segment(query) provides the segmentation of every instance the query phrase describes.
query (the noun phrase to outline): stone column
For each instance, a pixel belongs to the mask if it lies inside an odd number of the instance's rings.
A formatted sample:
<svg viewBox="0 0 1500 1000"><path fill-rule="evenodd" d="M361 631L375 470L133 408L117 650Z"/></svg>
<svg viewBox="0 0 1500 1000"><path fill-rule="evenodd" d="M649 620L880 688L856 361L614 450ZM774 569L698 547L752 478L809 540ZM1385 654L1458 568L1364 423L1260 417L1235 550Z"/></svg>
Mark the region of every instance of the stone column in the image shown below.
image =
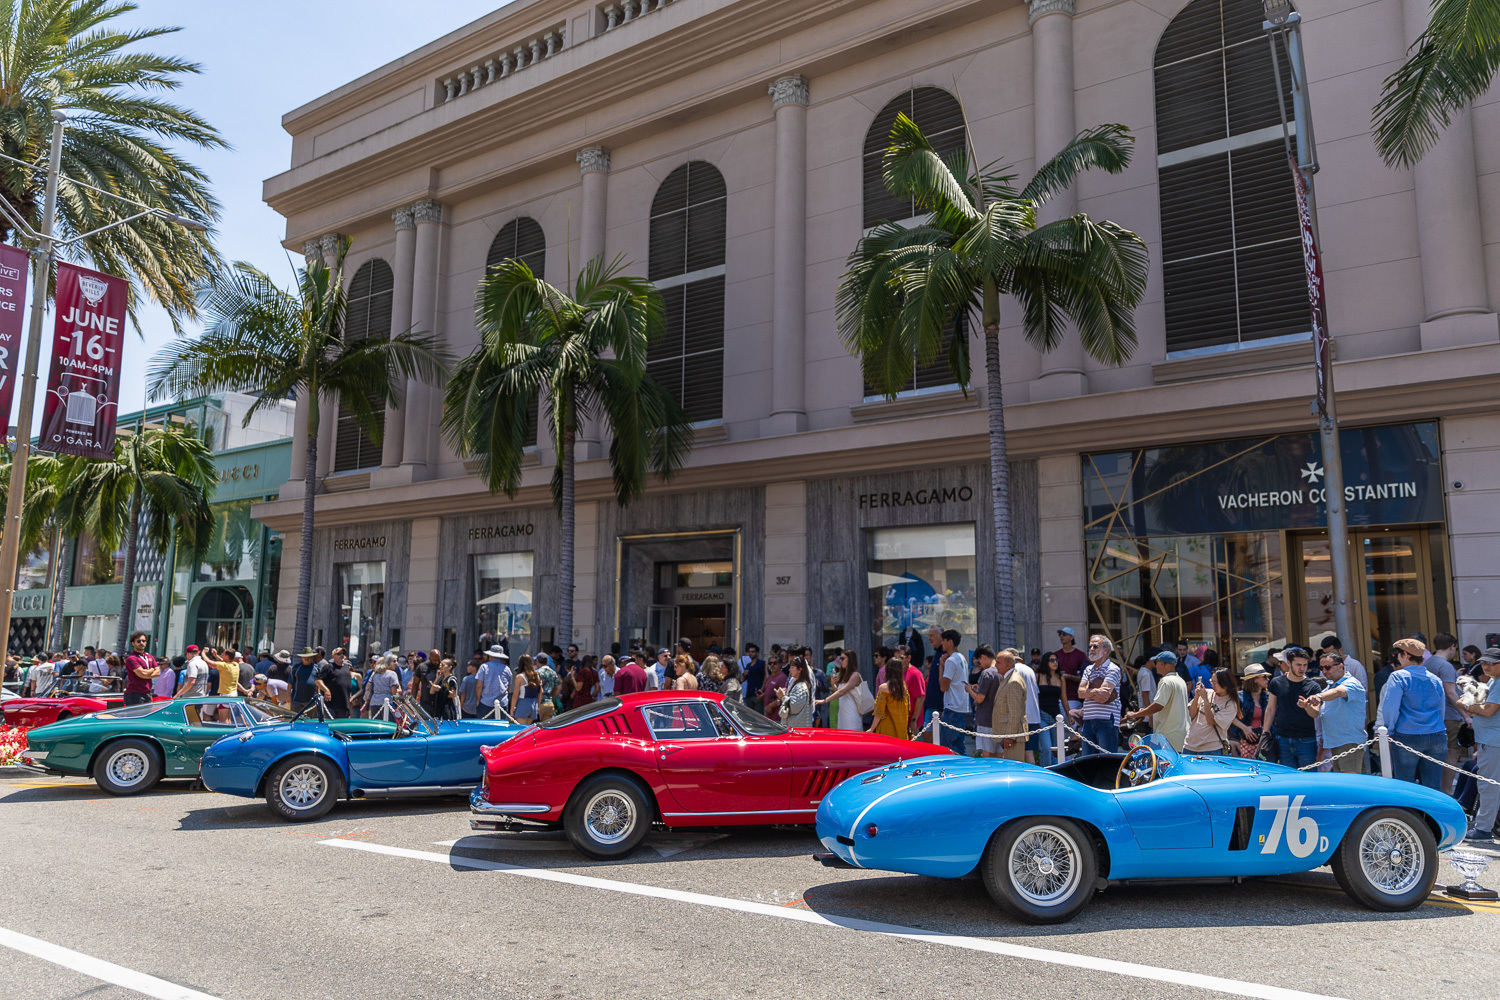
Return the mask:
<svg viewBox="0 0 1500 1000"><path fill-rule="evenodd" d="M1413 168L1425 317L1420 329L1421 348L1426 350L1500 340L1500 320L1492 310L1487 296L1474 143L1470 108L1457 111L1438 142ZM1403 0L1404 33L1410 44L1429 24L1428 0Z"/></svg>
<svg viewBox="0 0 1500 1000"><path fill-rule="evenodd" d="M392 213L396 235L393 264L394 288L393 286L391 332L393 336L408 332L412 307L416 228L412 210L408 206ZM385 415L381 467L386 470L401 466L404 448L405 394L401 403L387 406ZM405 393L410 394L410 386L405 386Z"/></svg>
<svg viewBox="0 0 1500 1000"><path fill-rule="evenodd" d="M742 653L745 642L756 640L764 651L768 651L772 642L802 642L810 640L807 608L808 518L806 481L769 484L765 488L765 516L764 623L763 636L743 635L735 645Z"/></svg>
<svg viewBox="0 0 1500 1000"><path fill-rule="evenodd" d="M808 80L796 75L779 78L770 87L776 134L775 167L773 269L772 401L771 415L762 422L762 435L793 433L806 430L805 379L807 140L807 108L810 100Z"/></svg>
<svg viewBox="0 0 1500 1000"><path fill-rule="evenodd" d="M441 235L442 204L430 199L415 203L410 209L415 223L410 324L411 332L437 337L436 316L438 269ZM407 473L406 478L412 481L427 479L430 475L429 450L432 412L437 395L431 387L415 381L408 385L408 395L405 404L404 436L401 466Z"/></svg>
<svg viewBox="0 0 1500 1000"><path fill-rule="evenodd" d="M306 393L300 390L296 393L296 405L294 417L290 473L288 483L290 488L284 492L289 497L296 497L304 495L305 486L306 452L306 435L308 415L308 402ZM313 263L322 259L321 239L314 239L305 242L303 247L305 262L309 266Z"/></svg>
<svg viewBox="0 0 1500 1000"><path fill-rule="evenodd" d="M580 168L582 189L579 246L580 268L606 252L608 178L611 168L610 150L597 144L580 151L576 158ZM583 419L576 444L576 460L585 461L603 458L605 436L602 417L595 415ZM544 428L538 436L546 437Z"/></svg>
<svg viewBox="0 0 1500 1000"><path fill-rule="evenodd" d="M1079 630L1088 623L1085 551L1083 533L1084 515L1081 459L1075 452L1041 457L1037 461L1037 491L1042 640L1052 640L1058 628L1069 627Z"/></svg>
<svg viewBox="0 0 1500 1000"><path fill-rule="evenodd" d="M1076 133L1074 96L1073 39L1074 0L1031 0L1029 14L1032 33L1034 140L1035 164L1040 166L1062 149ZM1041 358L1041 376L1031 389L1032 400L1066 398L1088 393L1083 350L1075 331L1070 329L1061 344ZM1077 212L1077 192L1071 187L1054 195L1039 211L1039 224L1065 218Z"/></svg>

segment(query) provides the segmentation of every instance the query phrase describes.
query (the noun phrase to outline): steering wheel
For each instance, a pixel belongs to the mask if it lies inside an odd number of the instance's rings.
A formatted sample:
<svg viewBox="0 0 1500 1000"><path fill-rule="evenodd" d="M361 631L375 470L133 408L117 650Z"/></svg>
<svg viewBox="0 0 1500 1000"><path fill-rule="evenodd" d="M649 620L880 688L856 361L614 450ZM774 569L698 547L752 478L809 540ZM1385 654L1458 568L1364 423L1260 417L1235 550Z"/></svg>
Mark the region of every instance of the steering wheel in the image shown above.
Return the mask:
<svg viewBox="0 0 1500 1000"><path fill-rule="evenodd" d="M1157 773L1158 759L1152 748L1148 744L1142 743L1133 747L1121 761L1116 775L1115 788L1130 787L1145 785L1155 779Z"/></svg>

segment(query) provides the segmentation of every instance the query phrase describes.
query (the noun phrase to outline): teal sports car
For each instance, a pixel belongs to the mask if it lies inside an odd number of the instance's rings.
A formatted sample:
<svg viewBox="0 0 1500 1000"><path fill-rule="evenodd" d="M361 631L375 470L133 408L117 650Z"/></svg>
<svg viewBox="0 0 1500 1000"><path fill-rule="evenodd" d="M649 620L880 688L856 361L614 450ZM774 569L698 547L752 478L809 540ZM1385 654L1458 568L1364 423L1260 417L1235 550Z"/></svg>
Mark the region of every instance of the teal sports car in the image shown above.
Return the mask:
<svg viewBox="0 0 1500 1000"><path fill-rule="evenodd" d="M290 721L294 713L268 702L218 696L204 696L113 708L30 729L21 761L54 774L91 777L103 791L115 795L134 795L154 787L163 778L197 778L203 751L225 735ZM395 722L356 718L331 720L325 725L343 733L393 733Z"/></svg>

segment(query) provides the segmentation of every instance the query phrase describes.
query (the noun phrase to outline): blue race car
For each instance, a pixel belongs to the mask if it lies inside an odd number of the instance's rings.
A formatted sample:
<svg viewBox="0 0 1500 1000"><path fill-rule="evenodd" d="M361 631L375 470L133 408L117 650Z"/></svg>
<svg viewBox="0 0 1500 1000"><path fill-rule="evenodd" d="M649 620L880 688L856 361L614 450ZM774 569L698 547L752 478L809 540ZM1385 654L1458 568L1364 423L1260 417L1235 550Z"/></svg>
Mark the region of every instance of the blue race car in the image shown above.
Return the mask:
<svg viewBox="0 0 1500 1000"><path fill-rule="evenodd" d="M481 746L500 744L527 728L514 723L474 719L435 721L417 702L403 695L392 698L392 719L338 720L337 728L330 725L320 699L290 721L225 736L207 748L199 765L202 782L213 791L252 798L264 795L273 812L290 821L309 821L325 815L340 798L383 798L464 794L478 784L484 769ZM317 718L302 718L310 710L316 710Z"/></svg>
<svg viewBox="0 0 1500 1000"><path fill-rule="evenodd" d="M1467 817L1454 798L1415 784L1373 776L1298 771L1280 765L1231 757L1179 755L1159 736L1150 736L1125 754L1085 756L1048 769L1006 760L932 757L902 762L846 780L824 796L816 816L817 836L830 853L818 855L823 864L955 878L977 871L993 899L1017 918L1035 924L1071 920L1106 883L1283 875L1330 865L1341 887L1355 900L1378 911L1410 910L1425 900L1437 876L1440 851L1461 842Z"/></svg>

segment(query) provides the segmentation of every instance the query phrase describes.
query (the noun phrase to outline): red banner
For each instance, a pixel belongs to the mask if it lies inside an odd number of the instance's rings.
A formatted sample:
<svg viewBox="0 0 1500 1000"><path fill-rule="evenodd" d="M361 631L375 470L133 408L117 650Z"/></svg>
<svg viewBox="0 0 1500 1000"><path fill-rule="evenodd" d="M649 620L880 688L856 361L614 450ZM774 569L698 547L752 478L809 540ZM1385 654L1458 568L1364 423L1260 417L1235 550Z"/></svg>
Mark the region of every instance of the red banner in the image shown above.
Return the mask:
<svg viewBox="0 0 1500 1000"><path fill-rule="evenodd" d="M28 270L30 262L29 255L26 251L0 243L0 435L8 426L15 385L22 362L21 350Z"/></svg>
<svg viewBox="0 0 1500 1000"><path fill-rule="evenodd" d="M1315 238L1306 181L1294 157L1289 154L1296 196L1309 302L1311 310L1312 329L1317 365L1316 379L1318 414L1325 413L1331 361L1325 302L1325 293L1320 258Z"/></svg>
<svg viewBox="0 0 1500 1000"><path fill-rule="evenodd" d="M53 343L53 356L39 438L41 450L98 458L112 457L118 407L121 350L127 308L129 285L124 279L60 262L56 279L56 320Z"/></svg>

